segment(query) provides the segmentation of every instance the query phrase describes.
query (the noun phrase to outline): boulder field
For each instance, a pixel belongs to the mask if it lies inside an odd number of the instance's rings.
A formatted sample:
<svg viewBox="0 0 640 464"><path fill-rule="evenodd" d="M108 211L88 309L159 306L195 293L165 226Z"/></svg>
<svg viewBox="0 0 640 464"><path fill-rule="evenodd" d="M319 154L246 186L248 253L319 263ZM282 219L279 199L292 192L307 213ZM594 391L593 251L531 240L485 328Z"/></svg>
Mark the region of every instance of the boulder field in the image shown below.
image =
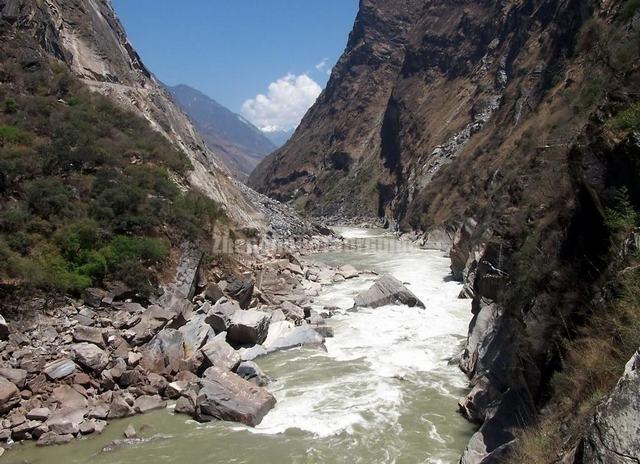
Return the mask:
<svg viewBox="0 0 640 464"><path fill-rule="evenodd" d="M332 336L332 329L324 323L330 312L318 313L310 306L324 285L333 283L338 275L343 279L356 277L360 273L352 267L340 269L302 262L291 254L264 257L247 272L205 283L199 270L201 259L191 250L183 253L175 281L165 287L163 296L151 301L134 301L126 291L115 286L108 290L87 289L81 302L67 298L62 304L47 306L45 301L34 298L21 306L20 317L1 321L0 346L0 440L5 448L18 441L35 440L39 446L66 443L75 438L103 431L109 421L167 407L168 401L175 401L175 414L188 414L198 421L226 420L256 426L276 403L274 396L266 389L269 379L254 360L267 353L306 345L322 347L326 336Z"/></svg>

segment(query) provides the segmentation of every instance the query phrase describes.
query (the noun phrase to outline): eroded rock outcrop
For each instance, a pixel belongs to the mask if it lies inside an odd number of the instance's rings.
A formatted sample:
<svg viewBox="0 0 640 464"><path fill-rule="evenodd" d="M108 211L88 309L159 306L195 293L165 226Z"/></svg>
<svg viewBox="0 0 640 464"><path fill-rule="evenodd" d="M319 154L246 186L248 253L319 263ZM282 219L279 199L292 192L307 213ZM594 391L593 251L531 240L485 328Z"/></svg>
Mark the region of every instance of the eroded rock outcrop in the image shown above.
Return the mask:
<svg viewBox="0 0 640 464"><path fill-rule="evenodd" d="M590 430L575 454L574 464L616 463L625 464L637 464L640 460L640 350L628 361L623 375L610 395L596 410Z"/></svg>

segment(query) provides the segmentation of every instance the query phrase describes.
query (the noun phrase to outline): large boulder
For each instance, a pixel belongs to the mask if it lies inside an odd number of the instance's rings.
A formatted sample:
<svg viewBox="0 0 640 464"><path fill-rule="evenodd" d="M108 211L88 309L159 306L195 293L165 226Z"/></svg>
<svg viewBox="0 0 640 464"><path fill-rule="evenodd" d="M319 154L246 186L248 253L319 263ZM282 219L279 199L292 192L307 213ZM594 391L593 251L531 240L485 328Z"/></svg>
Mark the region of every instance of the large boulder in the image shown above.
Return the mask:
<svg viewBox="0 0 640 464"><path fill-rule="evenodd" d="M137 398L134 402L133 409L138 413L145 413L157 409L164 409L168 403L158 395L144 395Z"/></svg>
<svg viewBox="0 0 640 464"><path fill-rule="evenodd" d="M173 312L155 305L150 307L140 315L140 321L134 326L130 330L133 335L129 341L135 346L139 346L148 341L158 332L164 327L177 315Z"/></svg>
<svg viewBox="0 0 640 464"><path fill-rule="evenodd" d="M107 292L101 289L95 288L87 288L83 293L83 299L86 305L96 308L100 307L104 298L108 296Z"/></svg>
<svg viewBox="0 0 640 464"><path fill-rule="evenodd" d="M97 346L91 343L79 343L72 345L71 349L75 361L82 366L88 369L98 373L102 371L106 367L109 362L109 357L107 353Z"/></svg>
<svg viewBox="0 0 640 464"><path fill-rule="evenodd" d="M354 307L365 307L376 308L387 305L399 304L411 307L417 306L423 308L425 307L423 303L397 279L389 275L385 275L376 281L374 285L366 291L362 292L355 297Z"/></svg>
<svg viewBox="0 0 640 464"><path fill-rule="evenodd" d="M204 372L204 377L201 381L201 388L197 397L195 417L197 421L206 422L216 419L238 422L251 426L255 426L259 424L267 413L275 406L276 400L266 389L259 387L224 369L216 367L211 367Z"/></svg>
<svg viewBox="0 0 640 464"><path fill-rule="evenodd" d="M208 315L202 314L194 314L187 322L186 324L179 329L183 337L184 345L184 354L186 358L193 356L209 339L214 337L215 333L211 326L206 321Z"/></svg>
<svg viewBox="0 0 640 464"><path fill-rule="evenodd" d="M205 292L205 296L206 300L207 300L213 304L217 303L224 295L218 284L214 283L208 284Z"/></svg>
<svg viewBox="0 0 640 464"><path fill-rule="evenodd" d="M252 345L261 343L266 339L270 320L270 315L264 312L255 310L245 310L235 312L230 318L228 330L228 339L239 344L247 344Z"/></svg>
<svg viewBox="0 0 640 464"><path fill-rule="evenodd" d="M15 384L4 378L0 376L0 413L4 414L5 413L17 406L20 400L19 391Z"/></svg>
<svg viewBox="0 0 640 464"><path fill-rule="evenodd" d="M142 352L143 356L140 365L151 372L162 373L166 371L177 372L181 370L182 363L185 358L184 337L180 331L173 329L163 329L143 348Z"/></svg>
<svg viewBox="0 0 640 464"><path fill-rule="evenodd" d="M288 301L283 301L280 308L285 315L286 319L298 322L304 320L305 316L304 309Z"/></svg>
<svg viewBox="0 0 640 464"><path fill-rule="evenodd" d="M223 332L207 343L201 350L208 365L209 366L216 366L228 370L233 370L238 366L241 361L240 354L231 347L226 341L227 334Z"/></svg>
<svg viewBox="0 0 640 464"><path fill-rule="evenodd" d="M59 404L60 408L73 409L83 409L87 407L88 403L87 398L78 391L67 385L61 385L53 389L52 398L55 402Z"/></svg>
<svg viewBox="0 0 640 464"><path fill-rule="evenodd" d="M50 432L60 435L75 435L79 432L80 424L83 422L86 411L82 408L68 408L64 407L58 410L45 422Z"/></svg>
<svg viewBox="0 0 640 464"><path fill-rule="evenodd" d="M597 408L590 431L582 442L581 458L580 463L585 464L614 463L637 463L640 455L640 351L639 349L627 364L623 375L606 401Z"/></svg>
<svg viewBox="0 0 640 464"><path fill-rule="evenodd" d="M127 401L128 398L121 392L114 392L109 406L107 418L111 419L115 419L122 418L134 415L135 411L129 401Z"/></svg>
<svg viewBox="0 0 640 464"><path fill-rule="evenodd" d="M227 331L231 317L236 312L241 310L240 306L235 301L231 301L225 298L221 298L213 307L208 306L203 306L203 309L206 309L207 318L206 319L207 324L212 327L216 334Z"/></svg>
<svg viewBox="0 0 640 464"><path fill-rule="evenodd" d="M232 298L238 302L242 309L247 309L250 305L253 294L255 281L251 278L234 278L229 283L226 289L226 293Z"/></svg>
<svg viewBox="0 0 640 464"><path fill-rule="evenodd" d="M268 335L263 345L267 352L272 352L306 345L313 346L322 346L324 342L324 338L313 328L306 324L298 326L289 321L282 321L271 324L269 327Z"/></svg>
<svg viewBox="0 0 640 464"><path fill-rule="evenodd" d="M343 276L345 280L346 279L351 279L359 276L359 271L354 267L351 265L347 264L342 266L338 269L338 270L337 274Z"/></svg>

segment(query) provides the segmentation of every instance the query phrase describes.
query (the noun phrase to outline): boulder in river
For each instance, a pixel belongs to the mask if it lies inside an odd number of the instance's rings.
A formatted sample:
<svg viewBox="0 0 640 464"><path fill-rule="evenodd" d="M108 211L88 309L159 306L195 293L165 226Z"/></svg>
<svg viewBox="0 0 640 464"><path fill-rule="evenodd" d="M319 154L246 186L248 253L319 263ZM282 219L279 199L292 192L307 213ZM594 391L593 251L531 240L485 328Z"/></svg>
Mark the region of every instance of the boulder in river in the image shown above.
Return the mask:
<svg viewBox="0 0 640 464"><path fill-rule="evenodd" d="M228 330L228 339L239 344L260 344L266 339L269 325L270 315L264 312L255 310L244 310L240 311L236 311L230 318Z"/></svg>
<svg viewBox="0 0 640 464"><path fill-rule="evenodd" d="M243 361L238 367L236 371L237 375L250 382L262 387L267 385L269 381L268 377L256 363L252 361Z"/></svg>
<svg viewBox="0 0 640 464"><path fill-rule="evenodd" d="M281 310L284 314L287 319L294 321L300 321L304 320L305 316L304 309L288 301L284 301L281 306Z"/></svg>
<svg viewBox="0 0 640 464"><path fill-rule="evenodd" d="M276 400L266 389L259 387L235 374L217 367L211 367L205 371L201 384L201 388L197 398L195 417L197 421L206 422L216 419L238 422L251 426L255 426L259 424L267 413L275 406Z"/></svg>
<svg viewBox="0 0 640 464"><path fill-rule="evenodd" d="M354 307L365 307L376 308L387 305L398 304L406 305L410 307L417 306L421 308L425 307L423 303L408 289L397 279L390 275L385 275L376 281L372 287L365 291L358 294L355 298Z"/></svg>
<svg viewBox="0 0 640 464"><path fill-rule="evenodd" d="M312 327L306 324L298 326L289 321L283 321L270 324L268 335L263 345L267 352L272 352L306 345L315 346L322 346L324 342L324 338Z"/></svg>

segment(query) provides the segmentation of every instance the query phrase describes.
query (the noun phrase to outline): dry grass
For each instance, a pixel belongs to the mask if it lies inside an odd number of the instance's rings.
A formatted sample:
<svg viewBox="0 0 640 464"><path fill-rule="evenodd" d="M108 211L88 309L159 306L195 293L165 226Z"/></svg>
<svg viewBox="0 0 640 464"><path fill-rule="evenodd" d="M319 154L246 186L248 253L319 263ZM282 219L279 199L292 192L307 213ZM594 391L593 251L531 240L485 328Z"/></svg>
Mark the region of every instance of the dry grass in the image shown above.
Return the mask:
<svg viewBox="0 0 640 464"><path fill-rule="evenodd" d="M617 274L618 295L606 310L592 315L588 324L581 329L577 338L567 344L563 370L555 375L552 382L553 394L548 410L553 412L542 414L538 423L519 434L518 450L510 461L516 463L552 463L557 461L560 452L575 445L598 404L610 393L624 370L624 366L640 344L640 270L636 263Z"/></svg>

